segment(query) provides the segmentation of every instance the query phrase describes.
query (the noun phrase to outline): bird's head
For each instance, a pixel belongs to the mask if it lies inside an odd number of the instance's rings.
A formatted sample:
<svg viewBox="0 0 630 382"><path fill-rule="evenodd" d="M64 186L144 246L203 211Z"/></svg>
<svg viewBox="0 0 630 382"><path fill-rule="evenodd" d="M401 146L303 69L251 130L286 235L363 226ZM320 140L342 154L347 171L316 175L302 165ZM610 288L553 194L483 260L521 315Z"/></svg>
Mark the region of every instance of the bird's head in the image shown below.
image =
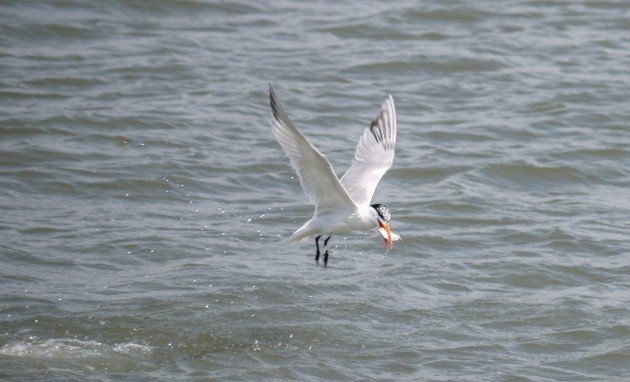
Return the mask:
<svg viewBox="0 0 630 382"><path fill-rule="evenodd" d="M390 227L389 222L391 218L391 215L387 207L381 204L374 204L370 206L372 207L376 213L377 222L380 228L379 230L384 238L386 250L389 251L393 246L393 240L394 242L393 234Z"/></svg>

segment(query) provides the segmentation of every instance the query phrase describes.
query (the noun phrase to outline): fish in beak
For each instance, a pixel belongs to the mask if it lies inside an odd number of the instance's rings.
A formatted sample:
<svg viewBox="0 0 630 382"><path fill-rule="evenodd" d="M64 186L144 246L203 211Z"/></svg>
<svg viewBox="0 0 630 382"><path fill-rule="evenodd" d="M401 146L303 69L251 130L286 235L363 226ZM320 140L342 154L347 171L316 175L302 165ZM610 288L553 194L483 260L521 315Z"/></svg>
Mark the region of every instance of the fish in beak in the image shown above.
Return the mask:
<svg viewBox="0 0 630 382"><path fill-rule="evenodd" d="M393 241L392 232L389 224L381 221L382 220L378 220L378 223L380 227L379 231L384 238L385 246L386 250L388 251L392 249L393 245Z"/></svg>

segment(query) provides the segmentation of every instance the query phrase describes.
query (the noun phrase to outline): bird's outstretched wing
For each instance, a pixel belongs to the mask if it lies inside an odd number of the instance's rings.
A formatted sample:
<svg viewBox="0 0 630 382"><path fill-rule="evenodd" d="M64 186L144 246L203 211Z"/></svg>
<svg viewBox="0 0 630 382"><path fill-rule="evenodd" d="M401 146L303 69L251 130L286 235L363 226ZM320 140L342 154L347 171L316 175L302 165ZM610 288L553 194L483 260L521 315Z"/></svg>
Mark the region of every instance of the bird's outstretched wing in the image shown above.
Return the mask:
<svg viewBox="0 0 630 382"><path fill-rule="evenodd" d="M351 166L341 179L342 184L355 203L370 203L375 190L381 178L392 165L395 154L396 132L396 113L393 99L391 95L382 105L377 118L373 120L370 127L366 128L356 148L355 157Z"/></svg>
<svg viewBox="0 0 630 382"><path fill-rule="evenodd" d="M346 191L335 174L330 163L301 133L293 124L277 99L271 85L269 89L272 114L271 129L276 139L289 157L291 163L295 170L304 191L316 208L315 214L338 211L342 209L352 208L354 204L351 198Z"/></svg>

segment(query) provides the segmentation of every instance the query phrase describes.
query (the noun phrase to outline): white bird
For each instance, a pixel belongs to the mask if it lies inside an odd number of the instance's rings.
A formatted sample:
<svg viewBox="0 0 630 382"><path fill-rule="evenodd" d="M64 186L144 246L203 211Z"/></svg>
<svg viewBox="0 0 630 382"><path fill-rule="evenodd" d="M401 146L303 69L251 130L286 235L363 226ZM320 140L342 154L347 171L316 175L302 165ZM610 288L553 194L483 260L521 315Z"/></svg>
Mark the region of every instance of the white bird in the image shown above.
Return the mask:
<svg viewBox="0 0 630 382"><path fill-rule="evenodd" d="M330 163L322 153L310 143L294 125L280 104L271 86L269 88L272 116L271 129L276 139L288 156L305 193L315 207L314 216L291 235L290 240L299 241L315 234L316 252L315 261L319 263L320 253L319 241L322 236L328 236L324 241L323 263L327 266L329 252L327 248L331 235L352 231L378 229L385 241L386 251L391 249L394 241L401 237L392 232L389 223L391 215L387 207L381 204L371 204L371 200L377 185L382 177L392 166L395 154L396 132L396 113L393 99L391 95L383 102L379 113L362 135L357 145L352 165L340 179L336 175Z"/></svg>

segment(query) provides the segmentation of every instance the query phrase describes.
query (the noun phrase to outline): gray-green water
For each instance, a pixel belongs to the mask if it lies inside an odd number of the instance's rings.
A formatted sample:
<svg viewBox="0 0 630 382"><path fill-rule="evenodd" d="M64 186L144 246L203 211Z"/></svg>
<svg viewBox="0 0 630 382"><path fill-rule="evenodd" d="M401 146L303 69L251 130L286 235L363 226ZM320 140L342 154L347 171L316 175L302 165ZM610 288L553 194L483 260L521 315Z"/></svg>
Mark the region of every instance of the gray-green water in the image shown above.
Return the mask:
<svg viewBox="0 0 630 382"><path fill-rule="evenodd" d="M0 379L10 381L393 380L446 381L625 381L630 373L630 6L627 1L337 2L106 1L2 1L0 12ZM379 187L374 201L388 204L393 214L393 229L405 238L384 257L382 240L372 234L332 238L337 249L327 270L313 264L314 243L291 247L278 244L312 213L286 158L269 131L268 83L272 83L293 119L342 173L351 162L355 143L390 92L398 108L398 149L396 162Z"/></svg>

